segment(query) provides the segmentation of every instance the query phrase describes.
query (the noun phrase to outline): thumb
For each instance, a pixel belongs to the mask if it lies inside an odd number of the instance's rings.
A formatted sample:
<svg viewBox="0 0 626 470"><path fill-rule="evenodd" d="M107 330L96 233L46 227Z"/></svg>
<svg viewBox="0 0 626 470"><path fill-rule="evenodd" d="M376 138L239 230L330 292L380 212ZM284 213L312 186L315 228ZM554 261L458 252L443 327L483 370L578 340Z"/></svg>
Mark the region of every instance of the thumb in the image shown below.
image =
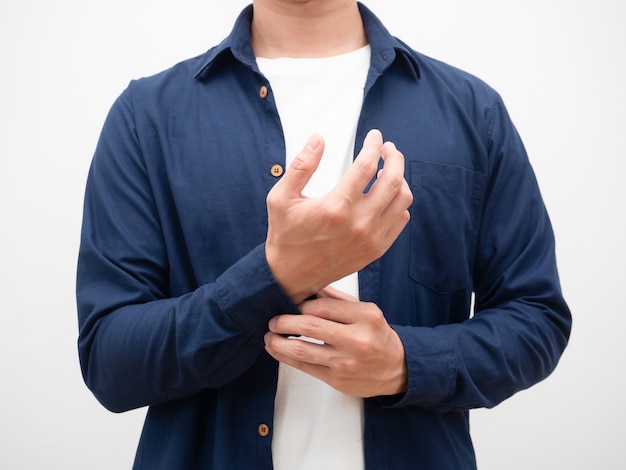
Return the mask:
<svg viewBox="0 0 626 470"><path fill-rule="evenodd" d="M288 168L283 177L278 184L288 193L295 193L300 194L318 167L324 150L324 141L321 135L317 134L312 134L305 146L295 158Z"/></svg>

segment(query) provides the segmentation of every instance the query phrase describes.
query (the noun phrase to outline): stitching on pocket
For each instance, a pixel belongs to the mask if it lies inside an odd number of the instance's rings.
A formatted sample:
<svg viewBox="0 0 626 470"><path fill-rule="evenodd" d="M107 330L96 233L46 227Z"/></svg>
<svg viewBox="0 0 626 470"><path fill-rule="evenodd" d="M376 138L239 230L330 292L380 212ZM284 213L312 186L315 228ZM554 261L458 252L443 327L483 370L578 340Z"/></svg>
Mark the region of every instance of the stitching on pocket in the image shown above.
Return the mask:
<svg viewBox="0 0 626 470"><path fill-rule="evenodd" d="M471 286L471 274L476 241L482 196L486 180L485 175L460 167L434 163L413 161L410 168L410 184L415 199L411 210L410 234L411 238L409 273L412 279L439 293L449 293Z"/></svg>

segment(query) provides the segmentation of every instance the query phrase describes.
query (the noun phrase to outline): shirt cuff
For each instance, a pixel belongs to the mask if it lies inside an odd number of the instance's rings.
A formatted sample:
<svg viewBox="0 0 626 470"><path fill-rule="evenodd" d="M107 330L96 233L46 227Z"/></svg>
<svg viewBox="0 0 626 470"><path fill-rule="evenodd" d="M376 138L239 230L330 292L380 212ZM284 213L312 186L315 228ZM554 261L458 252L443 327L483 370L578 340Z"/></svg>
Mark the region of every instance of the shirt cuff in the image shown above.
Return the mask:
<svg viewBox="0 0 626 470"><path fill-rule="evenodd" d="M382 400L384 405L392 407L399 407L413 405L429 407L436 406L454 394L456 377L455 356L452 346L442 335L433 328L398 326L392 326L399 336L404 346L408 375L408 385L406 393Z"/></svg>
<svg viewBox="0 0 626 470"><path fill-rule="evenodd" d="M223 312L228 315L244 330L254 335L263 334L268 331L268 320L279 314L292 313L298 313L297 307L276 281L267 262L264 243L255 248L226 271L216 280L216 289L219 305Z"/></svg>

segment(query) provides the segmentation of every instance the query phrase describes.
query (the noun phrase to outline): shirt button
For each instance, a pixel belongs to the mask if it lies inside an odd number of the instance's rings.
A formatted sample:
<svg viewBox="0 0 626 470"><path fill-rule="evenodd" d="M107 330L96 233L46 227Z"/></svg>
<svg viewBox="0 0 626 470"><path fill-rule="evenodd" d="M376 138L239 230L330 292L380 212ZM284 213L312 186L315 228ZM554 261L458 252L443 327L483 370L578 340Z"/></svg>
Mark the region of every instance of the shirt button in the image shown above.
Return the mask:
<svg viewBox="0 0 626 470"><path fill-rule="evenodd" d="M258 434L262 437L266 437L269 435L270 431L270 429L268 425L266 424L259 424L258 429Z"/></svg>
<svg viewBox="0 0 626 470"><path fill-rule="evenodd" d="M283 174L284 171L282 166L278 164L276 164L272 166L270 171L272 175L273 176L278 178L279 177Z"/></svg>
<svg viewBox="0 0 626 470"><path fill-rule="evenodd" d="M259 92L259 94L262 99L266 98L267 94L268 94L268 90L266 86L261 86Z"/></svg>

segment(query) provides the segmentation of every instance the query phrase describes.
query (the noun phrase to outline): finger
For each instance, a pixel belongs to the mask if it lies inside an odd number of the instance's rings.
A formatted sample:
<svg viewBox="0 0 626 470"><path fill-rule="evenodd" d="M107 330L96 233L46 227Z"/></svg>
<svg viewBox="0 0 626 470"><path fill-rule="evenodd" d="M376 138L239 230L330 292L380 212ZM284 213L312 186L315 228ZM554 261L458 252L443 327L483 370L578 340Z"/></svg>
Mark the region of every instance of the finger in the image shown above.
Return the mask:
<svg viewBox="0 0 626 470"><path fill-rule="evenodd" d="M380 226L387 227L392 227L395 223L402 224L402 227L408 223L410 216L408 209L413 201L413 195L408 184L404 180L402 187L395 196L384 209L380 215Z"/></svg>
<svg viewBox="0 0 626 470"><path fill-rule="evenodd" d="M321 315L309 315L301 314L299 315L286 314L279 315L271 319L268 326L270 332L284 336L298 336L332 344L336 341L338 323Z"/></svg>
<svg viewBox="0 0 626 470"><path fill-rule="evenodd" d="M384 239L388 249L399 236L402 232L408 223L410 219L410 214L408 210L404 210L395 221L388 229L384 235Z"/></svg>
<svg viewBox="0 0 626 470"><path fill-rule="evenodd" d="M318 167L324 150L324 139L318 134L314 134L310 136L306 145L294 159L281 179L275 186L287 193L287 194L300 195L302 191Z"/></svg>
<svg viewBox="0 0 626 470"><path fill-rule="evenodd" d="M328 365L328 354L325 345L296 338L288 338L269 332L264 336L265 350L277 360L288 364L297 368L302 369L304 364L309 364Z"/></svg>
<svg viewBox="0 0 626 470"><path fill-rule="evenodd" d="M349 301L357 302L358 300L357 298L338 289L334 287L329 285L316 294L318 298L330 298Z"/></svg>
<svg viewBox="0 0 626 470"><path fill-rule="evenodd" d="M399 192L406 187L406 182L404 177L405 163L403 154L398 150L392 142L387 142L383 145L382 152L382 156L384 160L384 166L382 170L378 172L377 178L367 194L367 200L369 205L369 209L374 212L383 211L394 199ZM406 209L410 203L402 209Z"/></svg>
<svg viewBox="0 0 626 470"><path fill-rule="evenodd" d="M283 335L303 336L323 340L320 336L323 336L325 331L329 328L329 321L323 317L313 316L308 316L304 314L282 314L271 319L268 324L268 328L270 332Z"/></svg>
<svg viewBox="0 0 626 470"><path fill-rule="evenodd" d="M382 135L378 129L371 129L366 136L361 150L350 167L337 186L335 190L347 195L352 198L356 198L361 196L376 174L381 156L382 148Z"/></svg>
<svg viewBox="0 0 626 470"><path fill-rule="evenodd" d="M280 344L276 344L281 338L269 333L266 336L265 350L276 360L284 364L288 365L322 381L329 383L330 372L328 354L324 354L325 350L317 354L312 354L304 348L300 350L298 344L288 346L295 346L293 350L287 349L286 354L282 349ZM289 341L293 343L303 343L303 341L295 340L290 340L282 338L283 341ZM325 346L317 346L321 348Z"/></svg>
<svg viewBox="0 0 626 470"><path fill-rule="evenodd" d="M357 323L368 317L370 312L370 304L357 301L352 297L349 300L321 297L314 300L304 302L299 306L303 317L315 318L328 322L319 324L323 331L317 334L325 336L318 338L324 341L332 344L336 344L337 339L341 340L345 334L350 334L342 327ZM315 325L314 320L309 320L310 324Z"/></svg>

